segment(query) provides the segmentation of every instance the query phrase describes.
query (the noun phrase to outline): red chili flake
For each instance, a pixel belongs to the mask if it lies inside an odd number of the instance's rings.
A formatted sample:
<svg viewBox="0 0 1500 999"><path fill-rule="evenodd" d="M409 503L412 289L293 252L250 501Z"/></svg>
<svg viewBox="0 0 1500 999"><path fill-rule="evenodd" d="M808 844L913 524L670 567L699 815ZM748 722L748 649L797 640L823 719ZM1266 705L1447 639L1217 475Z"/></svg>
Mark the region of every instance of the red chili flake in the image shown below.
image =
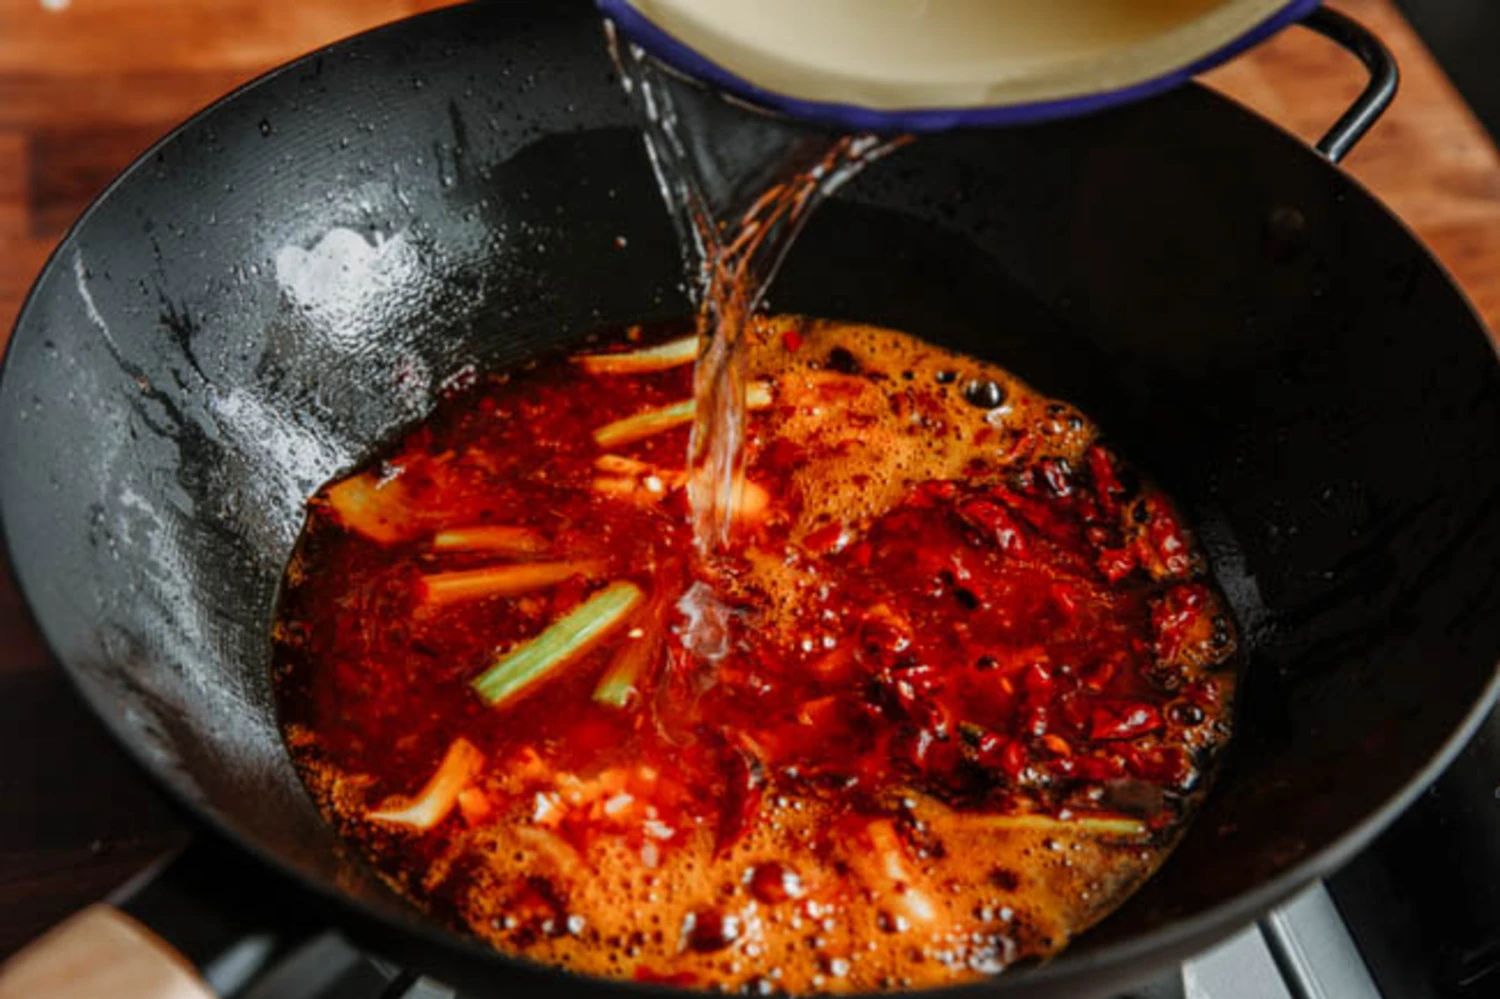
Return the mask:
<svg viewBox="0 0 1500 999"><path fill-rule="evenodd" d="M1011 740L1006 748L1002 757L1001 768L1012 781L1018 780L1029 762L1029 757L1025 746L1018 740Z"/></svg>
<svg viewBox="0 0 1500 999"><path fill-rule="evenodd" d="M1118 582L1135 569L1138 563L1137 554L1134 549L1127 547L1115 549L1102 549L1097 556L1096 565L1101 574L1111 583Z"/></svg>
<svg viewBox="0 0 1500 999"><path fill-rule="evenodd" d="M841 728L844 715L844 706L839 695L829 695L803 702L797 709L796 718L799 723L816 729L821 733L832 733Z"/></svg>
<svg viewBox="0 0 1500 999"><path fill-rule="evenodd" d="M1000 455L1001 460L1007 463L1020 460L1024 452L1029 453L1034 449L1038 441L1037 435L1028 430L1017 435L1009 448Z"/></svg>
<svg viewBox="0 0 1500 999"><path fill-rule="evenodd" d="M1171 588L1151 608L1151 621L1157 637L1155 653L1164 660L1175 660L1192 639L1195 631L1212 634L1211 622L1206 619L1210 597L1206 588L1199 584L1181 584Z"/></svg>
<svg viewBox="0 0 1500 999"><path fill-rule="evenodd" d="M1007 510L998 503L982 499L975 499L964 503L957 510L959 517L988 540L993 541L1002 551L1024 558L1030 550L1020 526Z"/></svg>
<svg viewBox="0 0 1500 999"><path fill-rule="evenodd" d="M1040 473L1042 480L1053 495L1060 498L1066 498L1073 494L1072 469L1066 461L1061 459L1045 459L1037 463L1037 469Z"/></svg>
<svg viewBox="0 0 1500 999"><path fill-rule="evenodd" d="M1031 663L1022 674L1022 685L1027 694L1036 700L1045 701L1051 698L1056 689L1056 683L1051 670L1048 666L1042 663Z"/></svg>
<svg viewBox="0 0 1500 999"><path fill-rule="evenodd" d="M1053 707L1061 722L1061 727L1081 732L1087 729L1089 704L1069 692L1062 695L1053 703Z"/></svg>
<svg viewBox="0 0 1500 999"><path fill-rule="evenodd" d="M1017 780L1029 762L1028 754L1025 745L1019 740L1008 739L986 732L978 738L975 748L975 759L982 766L988 769L1000 771L1013 781Z"/></svg>
<svg viewBox="0 0 1500 999"><path fill-rule="evenodd" d="M1072 755L1072 749L1069 743L1059 735L1049 733L1042 737L1041 742L1047 750L1055 755L1064 757Z"/></svg>
<svg viewBox="0 0 1500 999"><path fill-rule="evenodd" d="M1147 546L1147 550L1141 557L1152 559L1167 576L1184 576L1191 570L1191 558L1184 530L1166 502L1158 497L1151 496L1144 500L1149 519L1139 542Z"/></svg>
<svg viewBox="0 0 1500 999"><path fill-rule="evenodd" d="M1130 750L1125 753L1127 767L1130 773L1140 778L1174 788L1186 789L1197 775L1187 751L1175 746L1162 746L1147 750Z"/></svg>
<svg viewBox="0 0 1500 999"><path fill-rule="evenodd" d="M975 758L981 765L998 767L1006 750L1011 742L990 732L985 732L978 736L974 743Z"/></svg>
<svg viewBox="0 0 1500 999"><path fill-rule="evenodd" d="M1116 755L1076 757L1067 760L1058 761L1058 769L1069 771L1066 775L1090 782L1099 782L1116 779L1126 775L1126 763ZM1069 764L1064 769L1063 764Z"/></svg>
<svg viewBox="0 0 1500 999"><path fill-rule="evenodd" d="M1071 500L1074 511L1083 523L1093 525L1088 530L1089 542L1096 545L1103 543L1101 539L1108 536L1109 528L1099 524L1102 519L1114 516L1102 513L1099 501L1088 492L1076 492Z"/></svg>
<svg viewBox="0 0 1500 999"><path fill-rule="evenodd" d="M807 661L805 668L809 673L826 683L836 681L844 677L853 661L852 643L844 642L833 649L817 657Z"/></svg>
<svg viewBox="0 0 1500 999"><path fill-rule="evenodd" d="M860 624L858 638L858 651L861 659L869 663L888 664L911 646L911 636L909 630L900 622L883 616L868 618Z"/></svg>
<svg viewBox="0 0 1500 999"><path fill-rule="evenodd" d="M857 565L861 567L868 567L873 551L872 546L867 542L862 542L850 549L850 558Z"/></svg>
<svg viewBox="0 0 1500 999"><path fill-rule="evenodd" d="M1119 664L1116 659L1112 658L1101 661L1083 675L1082 682L1083 686L1094 691L1101 691L1105 689L1117 673Z"/></svg>
<svg viewBox="0 0 1500 999"><path fill-rule="evenodd" d="M1087 451L1086 460L1095 486L1095 490L1102 508L1107 515L1113 516L1117 513L1120 501L1126 492L1118 477L1113 456L1107 450L1095 444Z"/></svg>
<svg viewBox="0 0 1500 999"><path fill-rule="evenodd" d="M920 697L929 697L942 689L944 680L943 672L937 667L925 664L918 664L901 669L894 674L897 684L908 686Z"/></svg>
<svg viewBox="0 0 1500 999"><path fill-rule="evenodd" d="M951 774L959 768L963 761L962 751L954 739L941 739L934 735L927 746L925 771L930 774Z"/></svg>
<svg viewBox="0 0 1500 999"><path fill-rule="evenodd" d="M906 505L917 509L930 508L940 501L945 501L953 498L957 492L957 487L952 481L927 481L916 487L906 501Z"/></svg>
<svg viewBox="0 0 1500 999"><path fill-rule="evenodd" d="M897 754L919 770L926 771L930 767L929 754L937 743L937 736L927 728L915 727L900 734L897 738Z"/></svg>
<svg viewBox="0 0 1500 999"><path fill-rule="evenodd" d="M1051 596L1054 603L1066 618L1073 618L1077 613L1080 605L1079 598L1073 585L1062 583L1055 583L1051 589Z"/></svg>
<svg viewBox="0 0 1500 999"><path fill-rule="evenodd" d="M1078 525L1064 515L1055 503L1045 501L1022 495L1003 486L990 490L990 496L1002 503L1017 514L1033 528L1048 537L1058 540L1068 540L1076 536Z"/></svg>
<svg viewBox="0 0 1500 999"><path fill-rule="evenodd" d="M1095 704L1090 711L1089 728L1090 739L1098 741L1132 739L1138 736L1157 731L1163 727L1163 720L1159 710L1154 705L1134 702L1104 702Z"/></svg>
<svg viewBox="0 0 1500 999"><path fill-rule="evenodd" d="M937 735L945 733L951 728L952 718L950 709L934 696L941 688L941 680L932 667L920 666L898 673L890 685L896 700L907 718Z"/></svg>
<svg viewBox="0 0 1500 999"><path fill-rule="evenodd" d="M789 351L795 352L802 346L803 340L802 334L798 331L794 329L789 329L784 332L782 336L782 341L785 348Z"/></svg>

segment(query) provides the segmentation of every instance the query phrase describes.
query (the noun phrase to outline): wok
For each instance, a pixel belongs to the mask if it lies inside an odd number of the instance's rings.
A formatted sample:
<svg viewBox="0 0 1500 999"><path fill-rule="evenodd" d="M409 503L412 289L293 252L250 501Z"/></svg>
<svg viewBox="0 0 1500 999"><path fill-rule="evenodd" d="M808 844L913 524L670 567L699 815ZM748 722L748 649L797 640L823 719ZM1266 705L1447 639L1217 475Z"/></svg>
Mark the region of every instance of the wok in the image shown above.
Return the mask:
<svg viewBox="0 0 1500 999"><path fill-rule="evenodd" d="M488 950L437 927L388 894L335 839L300 786L278 735L268 674L268 622L307 495L427 412L443 379L461 367L511 365L602 327L687 314L674 236L590 5L520 0L450 9L381 29L303 58L208 109L147 153L87 211L48 263L18 321L0 386L0 513L18 581L55 656L117 740L238 859L184 861L123 905L199 959L243 927L337 925L362 945L479 994L628 993L642 986L585 979ZM1089 411L1182 504L1199 528L1249 646L1237 741L1204 811L1160 874L1117 913L1049 965L1013 971L951 994L1090 996L1117 989L1226 935L1355 854L1439 772L1493 701L1500 639L1500 369L1485 330L1443 271L1395 218L1321 155L1207 90L1192 87L1072 122L927 136L854 181L812 220L771 294L776 309L882 323L994 360ZM1394 85L1390 67L1325 147L1340 153ZM1326 13L1319 23L1380 64L1379 45ZM241 979L216 964L209 975L228 992Z"/></svg>

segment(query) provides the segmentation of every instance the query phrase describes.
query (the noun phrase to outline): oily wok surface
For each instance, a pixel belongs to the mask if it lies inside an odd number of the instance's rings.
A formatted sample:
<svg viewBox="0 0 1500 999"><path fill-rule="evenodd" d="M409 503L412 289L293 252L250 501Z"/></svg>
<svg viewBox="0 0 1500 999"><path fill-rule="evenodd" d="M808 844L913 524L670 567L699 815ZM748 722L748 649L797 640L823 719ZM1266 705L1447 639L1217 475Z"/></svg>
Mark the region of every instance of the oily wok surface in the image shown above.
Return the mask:
<svg viewBox="0 0 1500 999"><path fill-rule="evenodd" d="M415 19L312 55L201 115L146 156L90 210L50 262L18 323L0 389L0 511L17 574L51 647L108 726L180 799L322 898L387 951L496 992L556 989L556 973L467 946L421 925L339 848L299 785L277 734L267 670L275 587L302 522L302 499L428 410L443 380L464 366L503 367L602 327L685 315L676 245L590 6L531 3L463 7ZM862 176L813 220L771 295L774 308L890 325L995 361L1086 410L1181 503L1198 527L1244 631L1248 668L1235 743L1216 790L1174 858L1138 896L1051 966L994 982L1019 994L1066 982L1081 991L1219 936L1350 854L1419 787L1489 693L1500 635L1500 388L1493 349L1470 309L1423 249L1373 200L1291 138L1202 90L1189 88L1139 106L1054 126L927 137Z"/></svg>

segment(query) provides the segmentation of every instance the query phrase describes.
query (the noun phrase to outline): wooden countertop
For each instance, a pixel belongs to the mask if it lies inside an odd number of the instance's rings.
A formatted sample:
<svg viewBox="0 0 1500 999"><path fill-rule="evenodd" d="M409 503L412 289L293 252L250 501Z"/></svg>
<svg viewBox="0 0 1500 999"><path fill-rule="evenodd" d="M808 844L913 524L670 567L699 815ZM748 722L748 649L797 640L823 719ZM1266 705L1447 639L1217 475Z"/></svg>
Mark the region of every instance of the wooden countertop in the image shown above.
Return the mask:
<svg viewBox="0 0 1500 999"><path fill-rule="evenodd" d="M11 0L0 8L0 336L7 335L21 300L56 240L97 191L153 139L225 90L308 49L390 20L444 4L427 0ZM180 820L81 707L39 642L8 576L0 569L0 787L7 821L0 822L0 956L49 924L110 890L185 835ZM1387 202L1443 259L1493 327L1500 326L1500 159L1485 133L1389 0L1335 0L1335 5L1373 28L1395 52L1403 68L1403 90L1393 109L1345 162L1348 170ZM1309 141L1326 129L1364 84L1364 74L1352 57L1308 32L1292 30L1209 77L1210 82Z"/></svg>

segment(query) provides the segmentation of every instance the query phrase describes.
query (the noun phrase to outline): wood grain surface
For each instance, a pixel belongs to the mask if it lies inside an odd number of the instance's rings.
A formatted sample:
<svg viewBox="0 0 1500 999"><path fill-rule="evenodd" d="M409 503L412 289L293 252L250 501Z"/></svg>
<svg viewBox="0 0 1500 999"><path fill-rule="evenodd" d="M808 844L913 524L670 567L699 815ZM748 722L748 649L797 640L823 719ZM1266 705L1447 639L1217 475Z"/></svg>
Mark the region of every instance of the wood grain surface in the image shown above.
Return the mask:
<svg viewBox="0 0 1500 999"><path fill-rule="evenodd" d="M22 297L63 230L110 178L161 133L226 90L306 50L390 20L443 4L413 0L0 0L0 330L7 336ZM0 823L0 955L103 894L184 836L183 823L83 710L36 636L8 576L0 569L0 787L6 819ZM1391 205L1450 268L1492 326L1500 325L1500 158L1482 129L1389 0L1334 0L1336 6L1377 30L1401 61L1405 84L1394 108L1346 161L1347 170ZM1309 141L1320 134L1363 86L1364 74L1354 59L1315 35L1294 29L1208 77L1211 83Z"/></svg>
<svg viewBox="0 0 1500 999"><path fill-rule="evenodd" d="M0 999L100 999L214 999L214 995L190 964L164 942L131 917L105 904L95 904L56 926L0 966Z"/></svg>

